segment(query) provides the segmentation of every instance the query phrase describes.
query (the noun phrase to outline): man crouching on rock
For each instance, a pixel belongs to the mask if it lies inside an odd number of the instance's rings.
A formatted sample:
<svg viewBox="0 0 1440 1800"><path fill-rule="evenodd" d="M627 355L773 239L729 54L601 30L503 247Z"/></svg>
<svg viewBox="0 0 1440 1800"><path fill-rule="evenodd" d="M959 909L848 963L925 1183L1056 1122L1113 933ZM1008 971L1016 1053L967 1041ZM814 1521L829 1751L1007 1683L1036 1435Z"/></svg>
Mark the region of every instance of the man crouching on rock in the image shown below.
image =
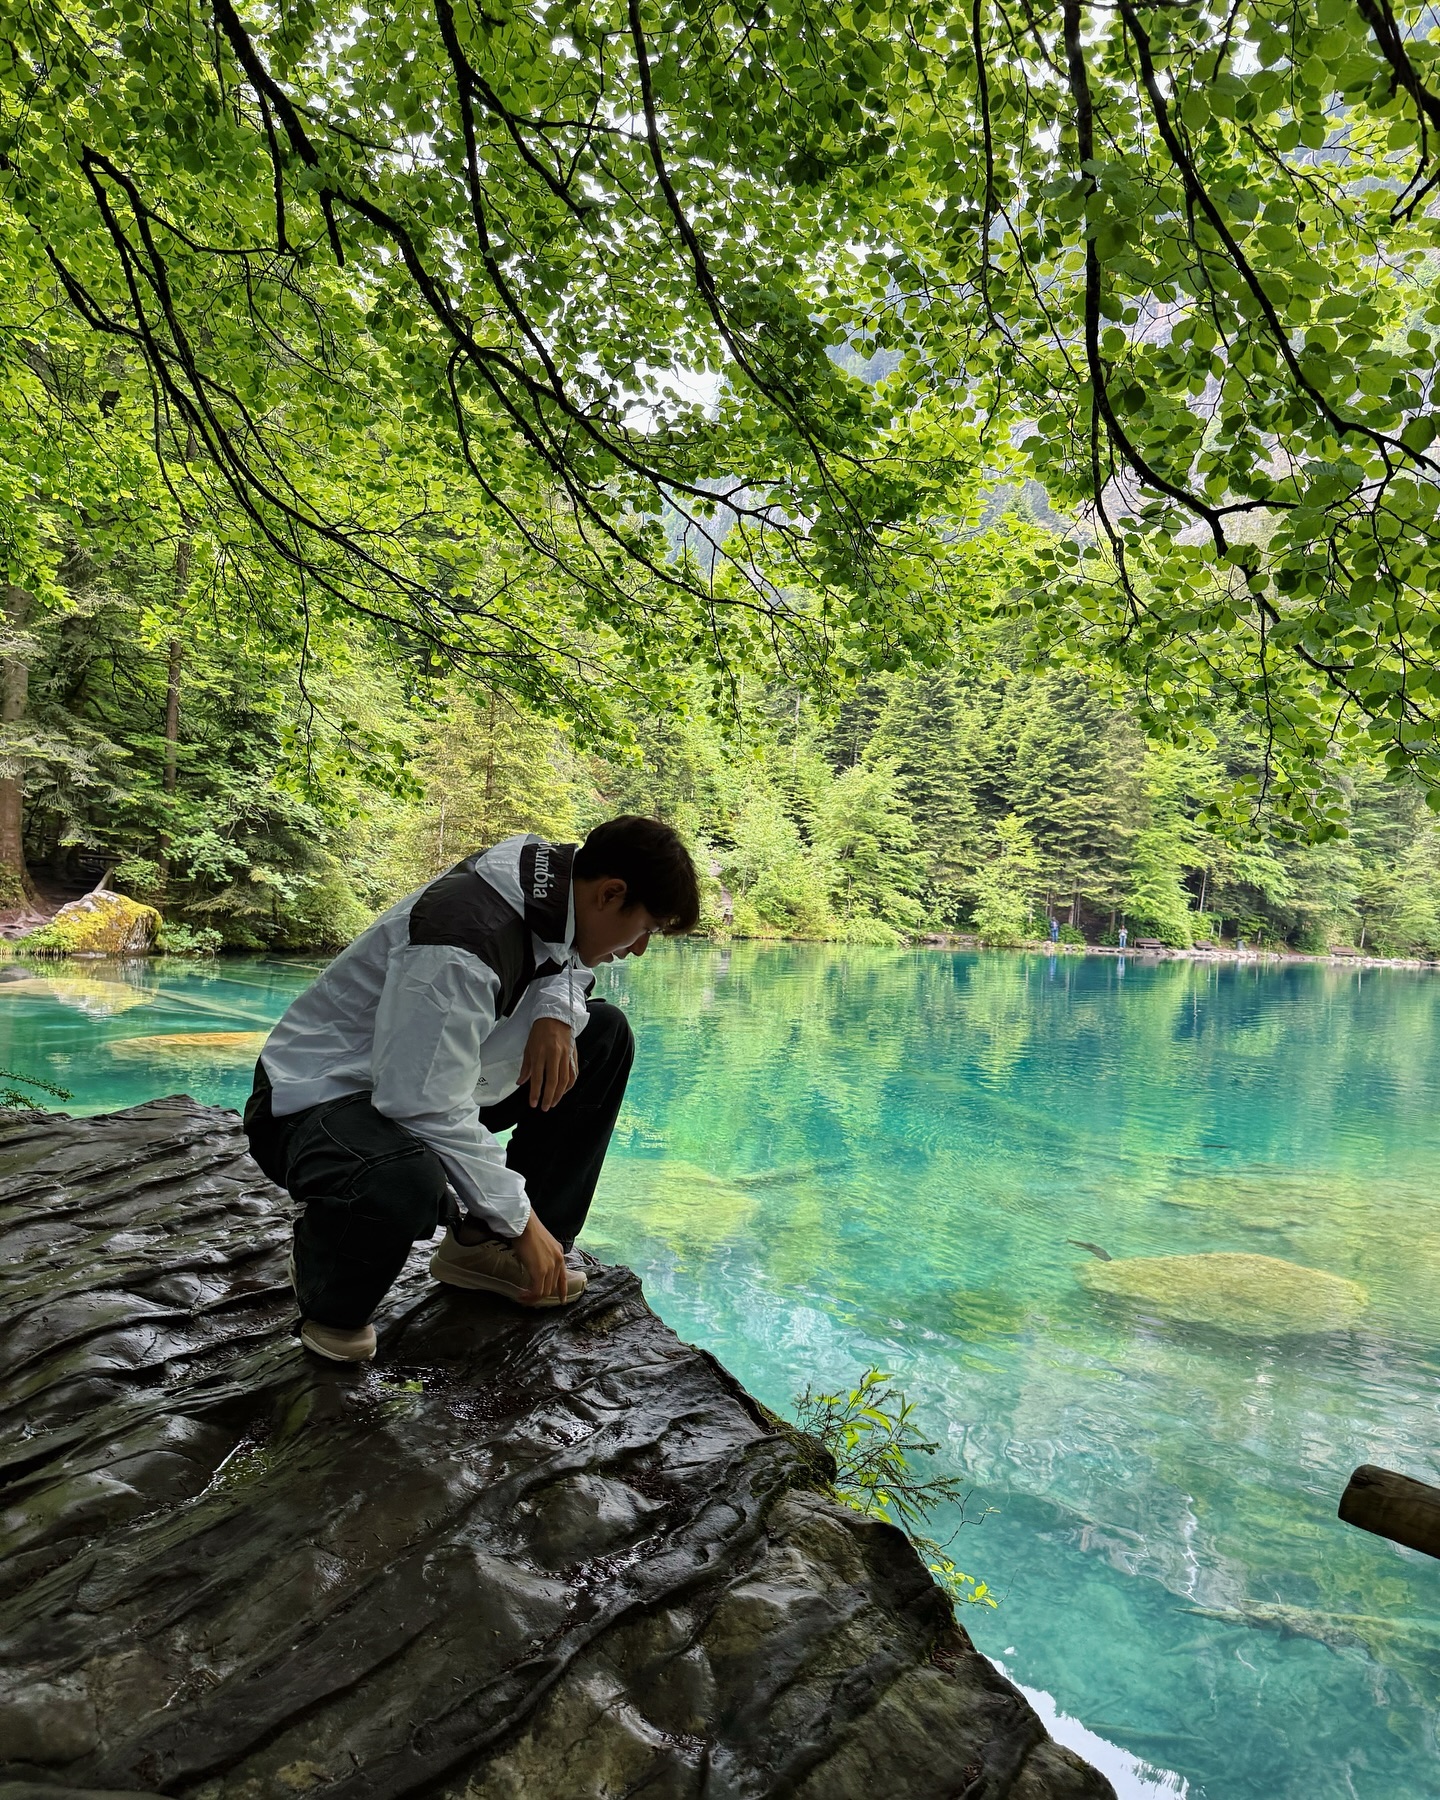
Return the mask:
<svg viewBox="0 0 1440 1800"><path fill-rule="evenodd" d="M287 1008L262 1050L243 1120L256 1163L305 1207L295 1227L290 1273L302 1313L300 1338L311 1351L336 1362L365 1362L376 1352L372 1313L403 1268L412 1243L451 1221L430 1268L439 1280L538 1307L574 1301L586 1284L571 1248L590 1206L634 1057L630 1024L617 1006L587 996L597 965L644 952L651 934L693 931L699 916L698 881L689 854L671 827L629 815L598 826L579 848L518 835L467 859L382 914ZM507 1148L493 1134L514 1126Z"/></svg>

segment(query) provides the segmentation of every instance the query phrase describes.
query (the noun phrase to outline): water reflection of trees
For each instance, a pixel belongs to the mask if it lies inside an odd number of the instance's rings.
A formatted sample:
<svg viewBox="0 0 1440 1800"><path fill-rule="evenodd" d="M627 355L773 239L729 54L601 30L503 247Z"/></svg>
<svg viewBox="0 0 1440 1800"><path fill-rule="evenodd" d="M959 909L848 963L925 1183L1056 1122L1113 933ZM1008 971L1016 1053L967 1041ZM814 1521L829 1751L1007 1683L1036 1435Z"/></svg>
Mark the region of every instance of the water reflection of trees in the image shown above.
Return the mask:
<svg viewBox="0 0 1440 1800"><path fill-rule="evenodd" d="M1334 1524L1334 1505L1350 1467L1367 1459L1408 1467L1433 1436L1434 1349L1440 1334L1440 1229L1431 1224L1438 1133L1432 1114L1439 992L1426 976L1128 961L1035 956L735 945L723 974L716 952L674 948L616 975L640 1030L641 1054L620 1170L646 1170L601 1218L613 1248L675 1273L662 1298L777 1403L810 1378L835 1385L874 1361L899 1372L955 1468L1011 1510L1004 1540L986 1539L984 1573L998 1589L1025 1576L1040 1533L1103 1559L1183 1611L1195 1659L1230 1657L1249 1633L1283 1633L1332 1653L1366 1657L1397 1704L1395 1733L1418 1752L1440 1643L1420 1572ZM1116 1257L1239 1250L1277 1257L1359 1281L1372 1298L1355 1331L1246 1339L1105 1304L1078 1279L1091 1254L1070 1239L1092 1240ZM664 1199L672 1158L706 1171L683 1204ZM1125 1590L1140 1632L1156 1629L1145 1602Z"/></svg>
<svg viewBox="0 0 1440 1800"><path fill-rule="evenodd" d="M957 1207L968 1207L967 1231L990 1265L947 1263L972 1289L992 1286L993 1266L1032 1260L1038 1233L1053 1245L1095 1236L1113 1255L1230 1248L1293 1257L1378 1288L1409 1286L1412 1255L1428 1292L1440 1276L1440 1234L1427 1234L1416 1207L1434 1164L1435 1132L1423 1071L1436 1063L1437 1012L1429 978L1304 968L1275 972L1183 961L1121 968L1115 960L740 944L723 953L680 946L605 978L635 1016L643 1046L620 1149L679 1157L726 1181L766 1173L794 1178L760 1210L770 1219L824 1209L842 1192L891 1211L901 1188L909 1217L947 1246ZM1375 1118L1362 1102L1373 1086Z"/></svg>

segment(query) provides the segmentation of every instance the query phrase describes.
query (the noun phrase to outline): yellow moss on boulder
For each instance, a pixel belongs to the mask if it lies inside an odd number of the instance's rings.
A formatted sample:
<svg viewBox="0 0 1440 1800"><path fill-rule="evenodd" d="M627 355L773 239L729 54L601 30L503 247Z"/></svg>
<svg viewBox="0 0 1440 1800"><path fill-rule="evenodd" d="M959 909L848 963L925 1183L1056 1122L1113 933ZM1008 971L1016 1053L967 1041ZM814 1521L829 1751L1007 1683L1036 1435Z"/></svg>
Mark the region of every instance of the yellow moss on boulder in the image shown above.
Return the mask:
<svg viewBox="0 0 1440 1800"><path fill-rule="evenodd" d="M1368 1302L1367 1290L1349 1279L1272 1257L1238 1252L1120 1259L1106 1263L1087 1263L1079 1271L1081 1281L1091 1290L1181 1323L1211 1326L1242 1336L1300 1335L1344 1329L1354 1324Z"/></svg>
<svg viewBox="0 0 1440 1800"><path fill-rule="evenodd" d="M161 925L161 915L153 908L104 889L98 889L62 907L50 922L18 940L25 955L133 955L150 953Z"/></svg>

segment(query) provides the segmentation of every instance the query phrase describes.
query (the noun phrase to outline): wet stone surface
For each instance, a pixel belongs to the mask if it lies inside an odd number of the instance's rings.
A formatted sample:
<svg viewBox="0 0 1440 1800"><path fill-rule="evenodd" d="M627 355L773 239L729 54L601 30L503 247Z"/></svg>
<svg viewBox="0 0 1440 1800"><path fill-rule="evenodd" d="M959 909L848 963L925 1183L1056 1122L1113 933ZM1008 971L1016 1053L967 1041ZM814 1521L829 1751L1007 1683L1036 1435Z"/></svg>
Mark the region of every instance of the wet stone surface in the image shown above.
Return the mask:
<svg viewBox="0 0 1440 1800"><path fill-rule="evenodd" d="M596 1270L583 1301L559 1314L531 1315L429 1283L419 1253L379 1319L380 1357L363 1371L320 1366L298 1350L285 1268L290 1205L248 1162L235 1115L174 1098L98 1119L0 1122L0 1800L164 1793L213 1800L432 1795L445 1800L735 1800L782 1795L804 1800L1102 1799L1105 1780L1048 1738L1024 1699L974 1651L903 1537L832 1504L812 1488L804 1455L709 1355L683 1344L649 1310L628 1270Z"/></svg>

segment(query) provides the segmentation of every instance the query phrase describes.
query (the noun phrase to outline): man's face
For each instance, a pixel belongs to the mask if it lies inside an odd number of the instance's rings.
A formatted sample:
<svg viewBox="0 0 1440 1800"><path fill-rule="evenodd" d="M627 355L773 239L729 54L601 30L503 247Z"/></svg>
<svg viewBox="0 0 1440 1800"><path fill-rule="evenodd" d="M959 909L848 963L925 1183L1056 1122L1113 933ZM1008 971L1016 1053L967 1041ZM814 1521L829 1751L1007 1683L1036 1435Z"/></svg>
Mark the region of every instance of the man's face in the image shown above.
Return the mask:
<svg viewBox="0 0 1440 1800"><path fill-rule="evenodd" d="M583 963L592 968L611 961L643 954L653 933L660 929L660 923L642 905L626 906L626 883L613 877L577 883L575 889L575 951Z"/></svg>

